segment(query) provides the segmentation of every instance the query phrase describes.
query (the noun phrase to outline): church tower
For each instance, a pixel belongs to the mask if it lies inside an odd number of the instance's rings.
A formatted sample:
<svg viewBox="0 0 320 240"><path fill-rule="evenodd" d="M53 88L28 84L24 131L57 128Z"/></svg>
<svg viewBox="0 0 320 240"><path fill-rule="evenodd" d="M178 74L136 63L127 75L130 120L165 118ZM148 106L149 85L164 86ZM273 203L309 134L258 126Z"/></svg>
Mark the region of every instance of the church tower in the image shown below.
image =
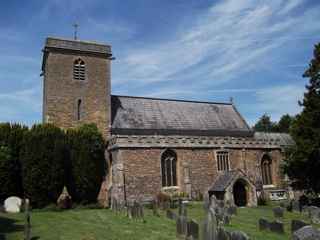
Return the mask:
<svg viewBox="0 0 320 240"><path fill-rule="evenodd" d="M44 78L43 89L43 123L52 123L61 128L70 128L78 126L84 123L95 123L105 138L108 136L111 116L110 79L111 46L107 45L84 41L53 38L46 38L45 46L43 50L42 73Z"/></svg>

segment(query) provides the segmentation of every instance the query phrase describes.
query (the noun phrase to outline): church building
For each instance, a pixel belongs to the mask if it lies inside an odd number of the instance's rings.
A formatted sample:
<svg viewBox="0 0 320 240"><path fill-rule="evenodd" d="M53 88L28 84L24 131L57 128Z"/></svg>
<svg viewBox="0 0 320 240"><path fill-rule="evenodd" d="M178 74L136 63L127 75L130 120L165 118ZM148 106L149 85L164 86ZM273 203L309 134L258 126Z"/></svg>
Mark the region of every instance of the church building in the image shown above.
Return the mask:
<svg viewBox="0 0 320 240"><path fill-rule="evenodd" d="M107 166L105 180L101 187L100 198L107 200L114 199L125 202L136 199L150 200L160 192L167 192L186 195L191 199L196 199L205 194L214 195L219 199L229 200L239 206L256 206L258 194L264 191L272 199L286 198L286 183L280 167L284 156L283 149L293 142L288 134L254 132L248 125L233 103L221 103L111 95L111 62L113 58L110 45L84 41L53 38L47 38L43 51L42 73L44 78L43 97L43 122L52 123L62 128L71 128L86 123L95 123L107 141L105 155Z"/></svg>

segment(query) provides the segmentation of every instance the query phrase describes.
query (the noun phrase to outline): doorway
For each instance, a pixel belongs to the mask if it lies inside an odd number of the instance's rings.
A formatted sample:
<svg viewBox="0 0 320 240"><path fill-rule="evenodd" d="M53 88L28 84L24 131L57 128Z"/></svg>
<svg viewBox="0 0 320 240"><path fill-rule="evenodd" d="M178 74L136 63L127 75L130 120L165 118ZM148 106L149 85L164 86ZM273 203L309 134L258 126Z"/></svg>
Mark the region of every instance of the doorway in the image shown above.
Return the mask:
<svg viewBox="0 0 320 240"><path fill-rule="evenodd" d="M237 181L236 181L233 187L233 191L234 203L239 207L248 205L247 204L247 196L246 185L243 181L239 180Z"/></svg>

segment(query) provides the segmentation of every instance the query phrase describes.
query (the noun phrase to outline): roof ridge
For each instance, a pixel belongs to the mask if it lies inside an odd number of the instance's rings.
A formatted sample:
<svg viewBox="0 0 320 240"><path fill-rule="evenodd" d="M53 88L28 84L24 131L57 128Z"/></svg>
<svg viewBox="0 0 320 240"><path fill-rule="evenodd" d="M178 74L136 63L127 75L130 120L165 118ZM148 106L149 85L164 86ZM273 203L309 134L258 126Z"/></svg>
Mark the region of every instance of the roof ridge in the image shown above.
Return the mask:
<svg viewBox="0 0 320 240"><path fill-rule="evenodd" d="M197 103L212 104L229 105L233 105L232 103L224 102L220 102L202 101L194 100L176 99L164 98L148 97L136 96L118 95L112 95L110 96L117 97L132 98L141 99L156 100L165 101L182 102Z"/></svg>

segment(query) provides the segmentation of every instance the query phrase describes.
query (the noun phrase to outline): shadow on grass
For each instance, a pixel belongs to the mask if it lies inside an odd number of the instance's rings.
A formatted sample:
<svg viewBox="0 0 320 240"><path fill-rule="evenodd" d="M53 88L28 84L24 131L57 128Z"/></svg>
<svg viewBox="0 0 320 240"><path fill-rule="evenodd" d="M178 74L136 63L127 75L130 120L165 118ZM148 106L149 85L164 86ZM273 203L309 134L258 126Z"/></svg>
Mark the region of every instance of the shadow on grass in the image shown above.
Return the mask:
<svg viewBox="0 0 320 240"><path fill-rule="evenodd" d="M23 231L24 230L24 226L20 224L16 224L17 220L12 219L4 217L5 216L0 216L0 240L5 240L6 238L6 236L5 236L7 233Z"/></svg>

